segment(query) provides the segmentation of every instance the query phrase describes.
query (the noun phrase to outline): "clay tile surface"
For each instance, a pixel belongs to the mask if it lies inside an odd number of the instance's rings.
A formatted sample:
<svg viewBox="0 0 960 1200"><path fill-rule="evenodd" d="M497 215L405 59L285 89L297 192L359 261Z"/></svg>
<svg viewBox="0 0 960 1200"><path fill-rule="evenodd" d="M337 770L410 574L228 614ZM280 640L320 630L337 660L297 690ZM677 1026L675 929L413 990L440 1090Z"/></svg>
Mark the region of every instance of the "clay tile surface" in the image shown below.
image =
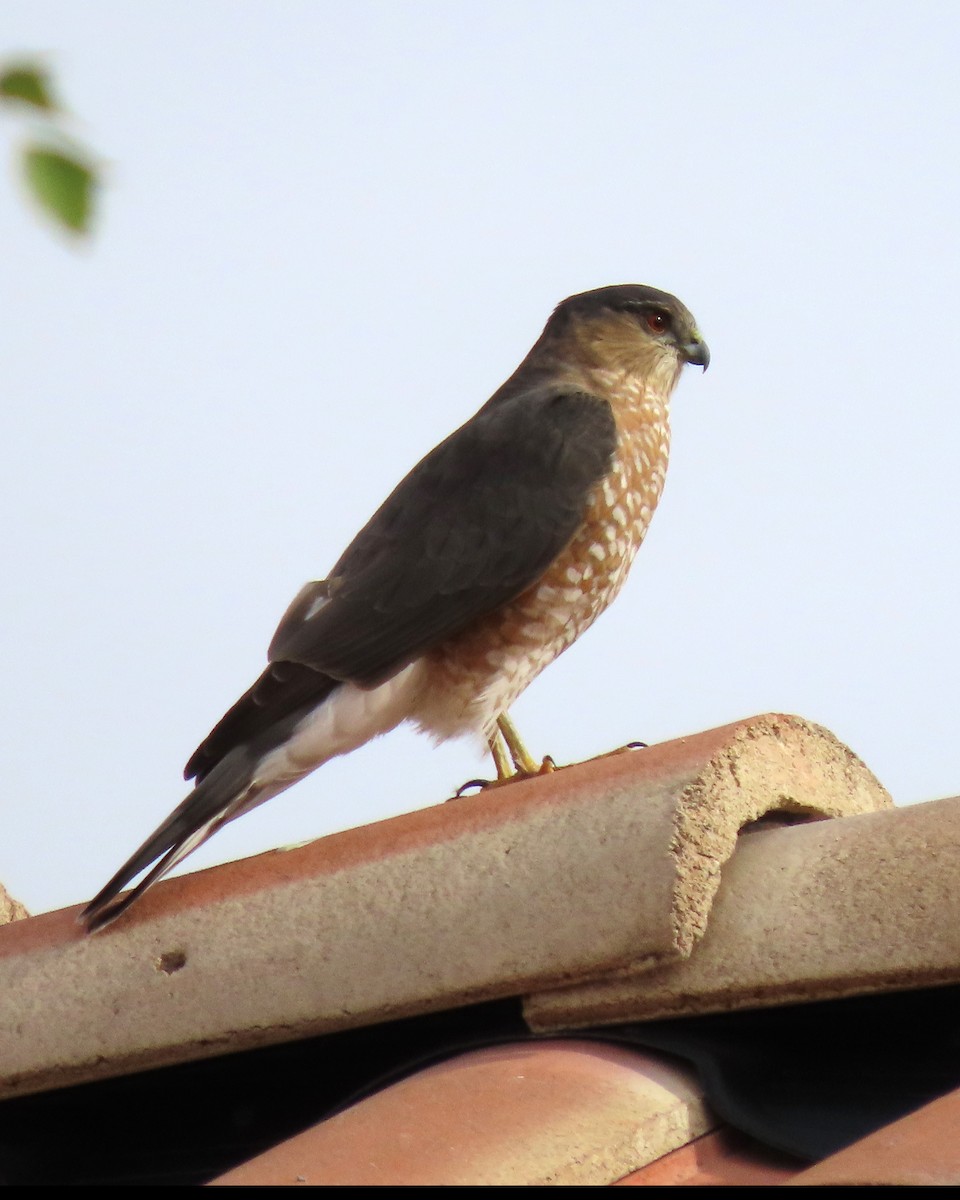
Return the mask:
<svg viewBox="0 0 960 1200"><path fill-rule="evenodd" d="M712 908L707 933L691 957L644 971L528 997L524 1009L529 1026L541 1030L728 1010L932 985L960 979L960 797L841 820L748 832L723 870L723 881Z"/></svg>
<svg viewBox="0 0 960 1200"><path fill-rule="evenodd" d="M955 1186L960 1184L960 1091L954 1091L831 1156L795 1176L791 1183L804 1186L897 1185L924 1185Z"/></svg>
<svg viewBox="0 0 960 1200"><path fill-rule="evenodd" d="M695 1075L654 1056L593 1042L550 1042L499 1047L471 1053L427 1069L384 1090L213 1181L219 1185L480 1185L609 1184L698 1136L716 1123L706 1111Z"/></svg>
<svg viewBox="0 0 960 1200"><path fill-rule="evenodd" d="M637 1170L617 1181L617 1186L750 1186L777 1185L790 1182L801 1169L795 1158L768 1149L742 1134L727 1128L721 1128L696 1139L650 1164Z"/></svg>
<svg viewBox="0 0 960 1200"><path fill-rule="evenodd" d="M4 888L0 885L0 926L30 916L24 905L12 897Z"/></svg>
<svg viewBox="0 0 960 1200"><path fill-rule="evenodd" d="M202 1065L201 1107L243 1081L277 1109L275 1086L306 1099L248 1134L221 1121L226 1144L207 1145L205 1121L184 1178L210 1179L202 1164L244 1162L213 1181L225 1184L464 1184L619 1183L630 1185L960 1183L960 1093L954 1092L808 1168L723 1124L707 1103L699 1074L666 1052L683 1021L643 1022L704 1013L693 1038L717 1037L741 1072L709 1096L733 1123L811 1160L829 1151L799 1148L769 1116L775 1102L834 1121L830 1149L892 1117L957 1081L952 1029L955 988L932 986L960 982L960 797L898 810L868 769L827 731L794 717L766 715L634 753L622 753L296 847L166 881L108 930L86 937L69 909L0 927L0 1096L11 1099L41 1159L46 1153L41 1100L65 1098L60 1114L91 1101L91 1089L68 1092L68 1084L94 1081L103 1113L133 1084L140 1103L167 1104L202 1057L230 1056ZM319 1101L314 1063L329 1063L334 1040L345 1082ZM146 1177L177 1167L161 1139L137 1168ZM833 1039L824 1072L811 1037L835 1027L855 1031ZM522 1041L531 1031L580 1030L575 1039ZM899 1028L898 1057L878 1044L889 1027ZM763 1045L782 1050L776 1081ZM619 1023L618 1044L592 1039ZM461 1052L471 1028L484 1048ZM259 1057L232 1053L264 1046Z"/></svg>
<svg viewBox="0 0 960 1200"><path fill-rule="evenodd" d="M807 818L886 814L891 799L859 759L825 730L794 717L763 716L644 750L623 753L316 841L165 882L108 930L88 938L75 923L75 909L48 914L0 928L0 1094L13 1095L455 1006L482 999L542 993L578 981L626 972L678 969L702 941L720 881L744 825L774 810ZM542 1006L530 1000L531 1021L565 1023L551 996ZM779 892L782 865L767 879L749 885L753 897ZM801 828L756 834L756 840L807 835ZM766 871L764 850L753 870Z"/></svg>

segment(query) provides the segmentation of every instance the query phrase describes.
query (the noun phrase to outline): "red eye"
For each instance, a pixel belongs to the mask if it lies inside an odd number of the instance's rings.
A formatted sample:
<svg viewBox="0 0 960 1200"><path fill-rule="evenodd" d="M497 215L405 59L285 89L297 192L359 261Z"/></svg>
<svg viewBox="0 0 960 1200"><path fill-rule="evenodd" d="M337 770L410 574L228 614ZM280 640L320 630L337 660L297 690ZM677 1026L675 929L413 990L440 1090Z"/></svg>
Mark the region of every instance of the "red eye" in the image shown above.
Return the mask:
<svg viewBox="0 0 960 1200"><path fill-rule="evenodd" d="M659 334L665 332L669 329L670 323L669 317L665 312L659 311L648 311L644 313L644 319L650 331L655 334Z"/></svg>

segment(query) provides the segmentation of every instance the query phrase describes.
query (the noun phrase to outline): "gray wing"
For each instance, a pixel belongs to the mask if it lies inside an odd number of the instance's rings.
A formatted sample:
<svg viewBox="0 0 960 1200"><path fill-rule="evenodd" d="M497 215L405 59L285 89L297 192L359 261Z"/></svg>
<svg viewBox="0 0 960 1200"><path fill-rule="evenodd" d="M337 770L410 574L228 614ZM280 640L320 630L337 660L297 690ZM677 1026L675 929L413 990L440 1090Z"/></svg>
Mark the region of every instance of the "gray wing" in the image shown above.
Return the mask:
<svg viewBox="0 0 960 1200"><path fill-rule="evenodd" d="M423 459L397 487L341 556L328 580L306 585L283 617L269 648L270 666L215 727L189 760L184 775L202 780L234 746L270 742L344 680L371 687L387 679L426 650L517 595L540 578L578 530L590 489L607 473L616 444L616 429L609 403L591 395L543 388L493 400Z"/></svg>
<svg viewBox="0 0 960 1200"><path fill-rule="evenodd" d="M269 648L270 661L293 660L336 678L371 686L383 681L432 646L521 593L539 579L572 538L582 520L589 490L608 472L616 443L616 429L609 403L589 394L544 390L516 395L487 407L438 446L401 482L340 558L328 580L305 587L282 621Z"/></svg>

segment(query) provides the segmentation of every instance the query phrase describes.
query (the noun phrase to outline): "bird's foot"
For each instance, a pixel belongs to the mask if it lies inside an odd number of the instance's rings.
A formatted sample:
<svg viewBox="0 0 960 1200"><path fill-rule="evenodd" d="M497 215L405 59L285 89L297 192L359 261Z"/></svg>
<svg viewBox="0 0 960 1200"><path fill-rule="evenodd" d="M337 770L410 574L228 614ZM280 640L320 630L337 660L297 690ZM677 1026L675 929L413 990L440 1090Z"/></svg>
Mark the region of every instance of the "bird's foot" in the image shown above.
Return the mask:
<svg viewBox="0 0 960 1200"><path fill-rule="evenodd" d="M551 756L546 755L538 767L534 762L535 769L531 776L524 773L524 777L532 777L545 775L553 773L559 769ZM515 778L519 771L512 777Z"/></svg>
<svg viewBox="0 0 960 1200"><path fill-rule="evenodd" d="M551 773L558 769L552 757L547 756L539 763L528 751L513 723L506 714L502 714L497 720L497 730L489 739L489 747L497 772L497 778L492 780L480 778L469 780L457 789L453 798L459 798L473 788L483 791L517 781Z"/></svg>
<svg viewBox="0 0 960 1200"><path fill-rule="evenodd" d="M553 759L548 756L539 762L532 756L522 740L518 731L507 713L502 713L497 719L498 730L491 739L490 746L498 772L498 778L528 778L549 773L557 769ZM509 769L512 760L513 770Z"/></svg>
<svg viewBox="0 0 960 1200"><path fill-rule="evenodd" d="M537 768L529 773L525 770L514 770L495 779L476 778L467 781L458 787L451 799L459 798L475 788L478 792L497 788L509 784L527 779L552 773L558 769L552 757L546 756Z"/></svg>
<svg viewBox="0 0 960 1200"><path fill-rule="evenodd" d="M456 789L453 796L448 799L458 799L467 794L469 790L475 789L479 792L498 785L502 781L498 780L492 780L481 778L476 778L467 781Z"/></svg>

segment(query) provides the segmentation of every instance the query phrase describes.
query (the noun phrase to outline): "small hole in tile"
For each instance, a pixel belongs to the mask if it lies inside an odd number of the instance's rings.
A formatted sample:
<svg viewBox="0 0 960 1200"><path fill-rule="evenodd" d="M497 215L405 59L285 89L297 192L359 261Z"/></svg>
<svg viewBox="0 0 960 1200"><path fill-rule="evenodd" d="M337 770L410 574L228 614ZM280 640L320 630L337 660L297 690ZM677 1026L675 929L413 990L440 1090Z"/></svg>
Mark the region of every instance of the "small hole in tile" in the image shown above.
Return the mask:
<svg viewBox="0 0 960 1200"><path fill-rule="evenodd" d="M156 961L155 966L157 970L166 974L172 974L178 971L184 967L186 963L186 954L181 950L162 953Z"/></svg>

